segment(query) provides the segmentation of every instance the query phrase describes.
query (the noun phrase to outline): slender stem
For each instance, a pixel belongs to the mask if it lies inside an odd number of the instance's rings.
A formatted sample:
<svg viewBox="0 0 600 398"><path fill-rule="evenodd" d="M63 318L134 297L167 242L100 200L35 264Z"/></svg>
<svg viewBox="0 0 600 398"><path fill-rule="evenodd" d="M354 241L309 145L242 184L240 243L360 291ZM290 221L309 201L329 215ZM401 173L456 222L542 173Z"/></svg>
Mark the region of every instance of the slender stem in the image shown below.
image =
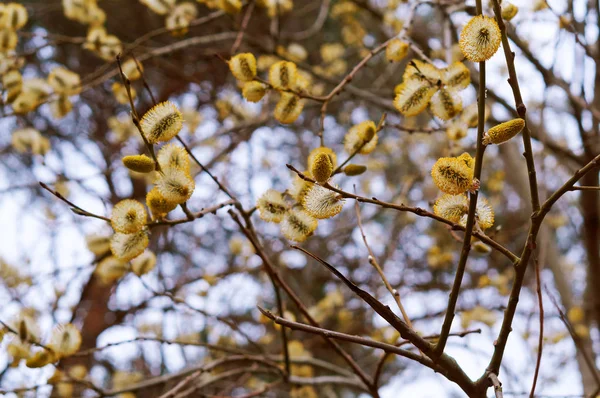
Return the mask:
<svg viewBox="0 0 600 398"><path fill-rule="evenodd" d="M471 247L471 239L476 220L475 217L477 206L478 190L470 194L469 208L465 230L465 234L455 277L449 298L447 311L443 322L439 340L436 346L436 353L441 354L444 350L452 324L463 278L466 269L466 265ZM478 103L478 122L477 139L474 172L474 178L479 180L481 176L482 165L485 148L483 144L483 139L485 119L486 77L486 62L479 62L479 80ZM476 0L477 15L482 15L482 7L481 0Z"/></svg>

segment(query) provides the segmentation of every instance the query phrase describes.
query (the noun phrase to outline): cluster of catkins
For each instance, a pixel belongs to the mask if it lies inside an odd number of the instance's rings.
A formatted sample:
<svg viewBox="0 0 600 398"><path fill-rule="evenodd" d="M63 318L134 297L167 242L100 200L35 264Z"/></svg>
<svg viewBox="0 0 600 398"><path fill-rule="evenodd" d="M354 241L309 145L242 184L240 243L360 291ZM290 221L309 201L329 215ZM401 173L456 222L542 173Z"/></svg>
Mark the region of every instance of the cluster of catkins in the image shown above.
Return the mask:
<svg viewBox="0 0 600 398"><path fill-rule="evenodd" d="M263 220L280 224L282 234L288 239L298 242L302 242L312 235L318 224L318 220L333 217L341 212L344 202L343 197L328 183L334 174L341 172L348 176L360 175L367 170L364 165L349 164L342 169L337 166L337 156L333 150L327 147L319 147L312 150L307 158L308 168L302 174L313 182L299 176L295 177L291 189L282 193L272 189L265 192L258 200L256 205L260 216ZM354 126L349 130L344 139L344 148L350 157L360 154L369 154L374 150L378 142L377 127L373 121L365 121Z"/></svg>
<svg viewBox="0 0 600 398"><path fill-rule="evenodd" d="M75 354L79 350L82 340L81 334L77 327L71 323L58 325L53 329L49 338L43 343L40 328L36 319L38 314L33 308L24 308L11 323L11 329L3 328L0 333L0 341L7 339L10 330L10 340L6 346L7 352L12 358L12 362L11 366L17 367L23 359L27 367L34 368L40 368Z"/></svg>
<svg viewBox="0 0 600 398"><path fill-rule="evenodd" d="M153 157L144 154L130 155L122 158L122 162L129 170L150 175L154 186L146 195L146 206L150 211L152 220L160 220L179 205L183 205L191 196L195 188L195 183L192 176L189 155L183 147L167 142L176 136L183 127L183 115L173 103L166 101L156 105L144 114L139 123L140 132ZM108 285L132 270L137 276L150 272L155 266L157 257L150 251L145 251L149 242L149 217L145 206L136 200L126 199L116 204L113 209L110 220L114 233L111 237L93 236L88 239L88 248L99 256L105 255L110 248L112 255L105 258L98 264L95 272L102 281ZM154 145L166 142L155 154Z"/></svg>
<svg viewBox="0 0 600 398"><path fill-rule="evenodd" d="M465 192L479 190L479 182L474 176L474 160L467 152L457 157L442 157L435 162L431 172L434 183L445 194L434 203L434 213L455 223L465 226L469 207L469 199ZM405 74L405 83L414 88L412 94L405 89L396 98L395 103L401 112L425 108L430 97L432 112L441 119L446 120L458 115L460 101L446 96L436 106L430 92L435 89L428 83L437 76L437 70L429 64L412 62ZM497 52L501 41L501 33L495 18L479 15L470 20L461 33L459 44L464 57L473 62L485 62ZM502 144L518 134L525 127L525 120L518 118L492 127L483 136L483 145ZM459 82L458 87L466 88L469 84L468 71L463 64L455 63L444 70L445 76L455 76L455 79L446 77L438 80L437 87L450 81ZM485 198L480 198L477 203L475 215L478 226L482 231L492 226L494 221L494 212ZM477 127L479 117L472 105L461 117L463 123L468 127ZM465 73L457 73L464 68ZM442 92L441 88L435 95ZM449 73L453 69L456 73ZM481 117L485 121L485 114Z"/></svg>

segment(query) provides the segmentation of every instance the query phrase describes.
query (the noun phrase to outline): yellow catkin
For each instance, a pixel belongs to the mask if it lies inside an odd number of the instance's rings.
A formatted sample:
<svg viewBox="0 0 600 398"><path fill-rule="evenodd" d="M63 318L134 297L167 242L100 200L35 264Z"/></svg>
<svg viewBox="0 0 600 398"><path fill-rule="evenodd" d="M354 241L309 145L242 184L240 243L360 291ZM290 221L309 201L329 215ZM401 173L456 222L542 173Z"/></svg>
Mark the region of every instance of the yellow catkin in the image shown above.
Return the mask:
<svg viewBox="0 0 600 398"><path fill-rule="evenodd" d="M311 216L318 219L323 219L330 218L340 213L343 207L344 201L339 195L339 194L331 190L315 184L307 193L302 202L305 211Z"/></svg>
<svg viewBox="0 0 600 398"><path fill-rule="evenodd" d="M122 261L129 261L141 254L147 247L149 242L148 234L144 229L138 232L129 234L119 233L118 232L114 234L111 240L111 251L116 258Z"/></svg>
<svg viewBox="0 0 600 398"><path fill-rule="evenodd" d="M256 76L257 72L257 63L255 58L253 54L249 53L241 53L243 54L238 54L231 58L228 62L229 67L231 71L235 78L239 80L248 82L253 80Z"/></svg>
<svg viewBox="0 0 600 398"><path fill-rule="evenodd" d="M301 113L303 109L304 103L303 99L296 95L288 92L282 92L280 99L277 104L274 111L274 116L276 120L283 124L290 124L297 120Z"/></svg>
<svg viewBox="0 0 600 398"><path fill-rule="evenodd" d="M284 218L280 225L281 225L281 232L287 239L298 242L302 242L312 235L318 224L317 219L311 216L303 210L297 209L292 209L286 213Z"/></svg>
<svg viewBox="0 0 600 398"><path fill-rule="evenodd" d="M524 119L518 118L502 123L491 128L487 131L483 139L483 143L486 145L493 144L501 144L509 140L518 134L524 128L525 124Z"/></svg>
<svg viewBox="0 0 600 398"><path fill-rule="evenodd" d="M307 163L309 167L310 168L314 161L316 156L320 154L325 154L329 157L334 168L337 167L337 156L333 150L331 148L327 147L318 147L310 151L308 158L307 159Z"/></svg>
<svg viewBox="0 0 600 398"><path fill-rule="evenodd" d="M433 207L434 213L439 216L449 220L455 223L459 222L463 215L468 214L469 204L469 199L463 194L458 195L444 194L443 196L436 200Z"/></svg>
<svg viewBox="0 0 600 398"><path fill-rule="evenodd" d="M142 204L136 200L126 199L117 203L114 207L111 216L111 225L115 231L125 233L132 233L140 231L145 226L147 215L146 210Z"/></svg>
<svg viewBox="0 0 600 398"><path fill-rule="evenodd" d="M282 221L284 216L288 209L287 203L286 203L282 194L275 190L269 189L259 198L256 205L260 218L265 221L270 222L278 223Z"/></svg>
<svg viewBox="0 0 600 398"><path fill-rule="evenodd" d="M254 102L254 103L258 102L263 98L267 91L268 86L263 83L256 81L251 81L245 83L242 89L242 94L245 99L250 102Z"/></svg>
<svg viewBox="0 0 600 398"><path fill-rule="evenodd" d="M459 45L464 56L469 60L473 62L482 62L488 60L495 54L499 47L501 42L501 33L495 18L479 15L472 18L463 29L460 36Z"/></svg>
<svg viewBox="0 0 600 398"><path fill-rule="evenodd" d="M133 171L141 173L148 173L155 170L155 164L154 160L145 155L141 154L139 155L132 155L126 156L122 158L122 162L124 166Z"/></svg>
<svg viewBox="0 0 600 398"><path fill-rule="evenodd" d="M502 10L501 14L502 18L508 21L512 20L517 14L519 10L518 7L511 3L507 3L502 5Z"/></svg>
<svg viewBox="0 0 600 398"><path fill-rule="evenodd" d="M292 62L284 61L279 61L271 66L269 70L269 81L275 88L284 90L293 88L296 81L297 75L297 69L296 65Z"/></svg>
<svg viewBox="0 0 600 398"><path fill-rule="evenodd" d="M436 86L433 86L427 81L416 79L410 79L403 82L398 89L393 103L396 109L405 116L415 116L424 110L425 110L430 100L437 90Z"/></svg>
<svg viewBox="0 0 600 398"><path fill-rule="evenodd" d="M355 176L363 174L367 170L367 166L354 164L348 164L348 165L344 167L343 172L348 176Z"/></svg>
<svg viewBox="0 0 600 398"><path fill-rule="evenodd" d="M358 153L363 154L369 154L375 149L378 141L377 127L373 121L367 120L351 127L344 138L344 149L350 154Z"/></svg>
<svg viewBox="0 0 600 398"><path fill-rule="evenodd" d="M328 181L333 171L333 165L331 159L327 154L323 153L318 153L314 158L314 160L310 166L311 173L316 181L320 183L324 183Z"/></svg>
<svg viewBox="0 0 600 398"><path fill-rule="evenodd" d="M448 89L457 90L462 90L468 87L470 83L470 72L468 68L461 62L455 62L450 65L441 71L441 78L442 82Z"/></svg>
<svg viewBox="0 0 600 398"><path fill-rule="evenodd" d="M171 101L166 101L156 105L147 112L144 115L140 122L143 132L146 138L150 143L154 143L167 141L174 137L180 131L183 126L183 118L181 113L175 105Z"/></svg>
<svg viewBox="0 0 600 398"><path fill-rule="evenodd" d="M168 213L176 208L178 204L175 202L167 200L159 191L158 187L154 187L154 188L150 190L146 196L146 203L152 214L154 218L162 218Z"/></svg>
<svg viewBox="0 0 600 398"><path fill-rule="evenodd" d="M397 38L392 40L388 44L386 48L386 59L391 62L397 62L405 58L408 52L409 48L409 43L408 43Z"/></svg>
<svg viewBox="0 0 600 398"><path fill-rule="evenodd" d="M457 93L444 88L442 88L435 93L431 98L430 107L433 114L442 120L449 120L453 118L462 111L462 101L460 95Z"/></svg>
<svg viewBox="0 0 600 398"><path fill-rule="evenodd" d="M473 184L473 169L469 168L464 162L456 158L439 158L433 166L431 173L435 185L443 192L453 195L457 195L463 193L472 188Z"/></svg>

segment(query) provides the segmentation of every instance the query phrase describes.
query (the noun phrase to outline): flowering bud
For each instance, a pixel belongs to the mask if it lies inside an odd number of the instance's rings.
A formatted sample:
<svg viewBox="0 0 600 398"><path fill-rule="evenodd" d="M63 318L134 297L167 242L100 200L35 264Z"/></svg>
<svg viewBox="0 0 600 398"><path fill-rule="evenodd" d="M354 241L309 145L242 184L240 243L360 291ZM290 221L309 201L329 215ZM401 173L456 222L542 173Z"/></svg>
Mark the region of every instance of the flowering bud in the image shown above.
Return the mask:
<svg viewBox="0 0 600 398"><path fill-rule="evenodd" d="M398 89L398 93L394 100L394 105L397 110L405 116L415 116L424 110L428 105L430 100L435 93L437 88L433 86L427 81L416 79L410 79L403 82Z"/></svg>
<svg viewBox="0 0 600 398"><path fill-rule="evenodd" d="M287 239L298 242L302 242L312 235L318 224L318 221L303 210L297 209L292 209L286 213L281 225L281 232Z"/></svg>
<svg viewBox="0 0 600 398"><path fill-rule="evenodd" d="M287 92L282 92L280 100L278 102L274 111L274 116L280 123L285 124L290 124L294 122L300 115L302 111L304 106L304 102L301 98L294 94Z"/></svg>
<svg viewBox="0 0 600 398"><path fill-rule="evenodd" d="M355 176L363 174L367 169L367 166L354 164L348 164L348 165L344 167L343 172L348 176Z"/></svg>
<svg viewBox="0 0 600 398"><path fill-rule="evenodd" d="M140 122L140 125L145 136L149 143L151 144L163 141L167 141L177 135L183 126L183 119L182 115L176 106L171 101L166 101L156 105L147 112L144 115Z"/></svg>
<svg viewBox="0 0 600 398"><path fill-rule="evenodd" d="M323 219L330 218L340 213L343 207L344 201L337 193L321 186L315 184L307 193L302 202L304 209L309 215L318 219Z"/></svg>
<svg viewBox="0 0 600 398"><path fill-rule="evenodd" d="M256 60L253 54L249 53L241 53L243 54L238 54L231 58L228 62L229 67L232 73L236 79L243 81L252 81L256 77L257 71Z"/></svg>
<svg viewBox="0 0 600 398"><path fill-rule="evenodd" d="M129 199L125 199L116 204L113 209L111 216L111 225L115 231L125 233L133 233L141 230L144 226L146 222L147 214L143 205L138 201Z"/></svg>
<svg viewBox="0 0 600 398"><path fill-rule="evenodd" d="M291 62L285 61L281 61L272 65L269 70L269 81L275 88L284 90L293 88L297 77L297 68L295 64Z"/></svg>
<svg viewBox="0 0 600 398"><path fill-rule="evenodd" d="M507 3L502 6L502 9L501 14L502 18L508 21L512 20L517 14L519 9L518 8L518 7L511 3Z"/></svg>
<svg viewBox="0 0 600 398"><path fill-rule="evenodd" d="M495 18L479 15L472 18L463 29L460 36L459 44L464 56L472 62L482 62L488 60L495 54L499 47L501 42L501 33Z"/></svg>
<svg viewBox="0 0 600 398"><path fill-rule="evenodd" d="M114 234L111 240L111 251L116 258L122 261L129 261L142 253L148 245L149 241L147 231L142 230L137 232L129 234L121 233L118 232Z"/></svg>
<svg viewBox="0 0 600 398"><path fill-rule="evenodd" d="M259 102L263 98L267 91L267 86L263 83L256 81L251 81L245 83L242 90L242 94L245 99L250 102Z"/></svg>
<svg viewBox="0 0 600 398"><path fill-rule="evenodd" d="M462 109L462 101L460 95L453 91L442 88L432 96L430 107L433 114L437 117L443 120L447 120L451 119L459 113Z"/></svg>
<svg viewBox="0 0 600 398"><path fill-rule="evenodd" d="M344 138L344 148L350 155L357 152L361 154L369 154L374 150L378 142L377 127L373 121L367 120L351 127Z"/></svg>
<svg viewBox="0 0 600 398"><path fill-rule="evenodd" d="M333 165L330 158L327 154L323 153L318 153L314 158L314 160L310 166L311 173L316 181L320 183L324 183L328 181L333 171Z"/></svg>
<svg viewBox="0 0 600 398"><path fill-rule="evenodd" d="M145 155L141 154L142 155L132 155L123 157L122 160L123 164L129 169L136 172L143 173L148 173L155 170L155 164L154 160Z"/></svg>
<svg viewBox="0 0 600 398"><path fill-rule="evenodd" d="M509 140L518 134L524 128L525 124L524 119L518 118L500 124L495 126L488 130L483 138L484 145L495 144L499 145Z"/></svg>
<svg viewBox="0 0 600 398"><path fill-rule="evenodd" d="M431 173L435 185L443 192L453 195L457 195L465 192L473 188L473 170L467 166L464 162L456 158L439 158L433 166Z"/></svg>
<svg viewBox="0 0 600 398"><path fill-rule="evenodd" d="M388 44L386 48L386 59L391 62L397 62L403 59L407 55L409 47L408 43L397 38L392 40Z"/></svg>
<svg viewBox="0 0 600 398"><path fill-rule="evenodd" d="M270 188L259 198L256 205L261 219L265 221L277 223L281 222L288 208L287 204L284 199L283 195L279 192Z"/></svg>

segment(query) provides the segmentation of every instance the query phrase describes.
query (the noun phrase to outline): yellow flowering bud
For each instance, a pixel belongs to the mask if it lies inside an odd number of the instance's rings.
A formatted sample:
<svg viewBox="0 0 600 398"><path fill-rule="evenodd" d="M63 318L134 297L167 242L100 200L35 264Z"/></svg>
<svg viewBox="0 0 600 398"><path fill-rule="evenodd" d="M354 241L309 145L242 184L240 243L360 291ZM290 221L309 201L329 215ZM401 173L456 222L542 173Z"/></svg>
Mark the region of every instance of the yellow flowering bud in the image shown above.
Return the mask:
<svg viewBox="0 0 600 398"><path fill-rule="evenodd" d="M453 122L448 123L447 127L446 132L448 139L453 141L457 141L467 136L467 130L468 128L466 124L461 121Z"/></svg>
<svg viewBox="0 0 600 398"><path fill-rule="evenodd" d="M472 248L473 248L475 252L482 254L488 254L492 251L491 247L482 242L478 240L472 244Z"/></svg>
<svg viewBox="0 0 600 398"><path fill-rule="evenodd" d="M303 210L297 209L292 209L286 213L281 225L281 232L287 239L298 242L302 242L312 235L318 224L317 219L311 216Z"/></svg>
<svg viewBox="0 0 600 398"><path fill-rule="evenodd" d="M129 58L127 61L123 62L121 66L124 74L125 74L130 81L134 81L139 79L141 78L141 74L135 61L133 58ZM143 68L140 62L140 68L143 72Z"/></svg>
<svg viewBox="0 0 600 398"><path fill-rule="evenodd" d="M228 62L229 67L232 73L236 79L243 81L252 81L256 77L257 71L257 65L256 60L253 54L249 53L241 53L243 54L238 54L231 58Z"/></svg>
<svg viewBox="0 0 600 398"><path fill-rule="evenodd" d="M313 161L311 165L311 173L316 181L320 183L324 183L328 181L334 169L331 159L326 153L320 153L315 156Z"/></svg>
<svg viewBox="0 0 600 398"><path fill-rule="evenodd" d="M268 86L263 83L256 81L251 81L245 83L242 90L242 94L245 99L250 102L254 102L254 103L258 102L263 98L267 91Z"/></svg>
<svg viewBox="0 0 600 398"><path fill-rule="evenodd" d="M365 121L351 127L344 138L344 149L350 154L356 153L357 150L361 154L370 154L375 148L378 141L377 128L374 122L369 120L370 121Z"/></svg>
<svg viewBox="0 0 600 398"><path fill-rule="evenodd" d="M2 83L3 87L7 94L6 103L12 103L15 99L21 92L22 88L22 82L23 82L21 73L18 70L14 69L5 73L2 77Z"/></svg>
<svg viewBox="0 0 600 398"><path fill-rule="evenodd" d="M463 194L456 195L444 194L443 196L437 199L433 206L434 214L449 220L455 223L459 222L463 215L468 214L469 204L469 199Z"/></svg>
<svg viewBox="0 0 600 398"><path fill-rule="evenodd" d="M460 36L459 44L464 56L469 60L473 62L482 62L488 60L495 54L499 47L501 42L501 33L495 18L479 15L472 18L463 29Z"/></svg>
<svg viewBox="0 0 600 398"><path fill-rule="evenodd" d="M509 140L518 134L523 129L525 125L525 121L521 118L517 118L500 124L493 127L487 131L483 139L483 143L486 145L493 144L501 144Z"/></svg>
<svg viewBox="0 0 600 398"><path fill-rule="evenodd" d="M54 118L60 119L66 116L73 108L73 104L70 100L66 95L60 95L57 99L53 101L49 104Z"/></svg>
<svg viewBox="0 0 600 398"><path fill-rule="evenodd" d="M61 357L65 357L75 354L81 345L82 339L80 332L72 323L58 325L54 329L48 346L57 354Z"/></svg>
<svg viewBox="0 0 600 398"><path fill-rule="evenodd" d="M151 251L146 251L131 261L131 268L134 274L141 276L148 273L154 269L156 265L156 258L155 254Z"/></svg>
<svg viewBox="0 0 600 398"><path fill-rule="evenodd" d="M518 8L518 7L511 3L506 3L502 5L502 9L501 14L502 18L508 21L512 20L517 14L519 9Z"/></svg>
<svg viewBox="0 0 600 398"><path fill-rule="evenodd" d="M79 74L71 71L63 67L57 67L52 70L49 74L47 79L50 86L58 93L68 95L75 95L81 93L81 80Z"/></svg>
<svg viewBox="0 0 600 398"><path fill-rule="evenodd" d="M456 158L439 158L433 166L431 173L435 185L443 192L453 195L457 195L465 192L473 188L473 169L469 168L464 162Z"/></svg>
<svg viewBox="0 0 600 398"><path fill-rule="evenodd" d="M427 81L423 81L416 79L410 79L403 82L398 89L398 92L393 103L396 109L405 116L415 116L424 110L428 105L430 100L437 90L437 88L433 86Z"/></svg>
<svg viewBox="0 0 600 398"><path fill-rule="evenodd" d="M258 200L256 206L258 210L260 218L265 221L277 223L281 222L288 209L287 203L286 203L282 194L275 190L269 188Z"/></svg>
<svg viewBox="0 0 600 398"><path fill-rule="evenodd" d="M320 53L322 60L326 63L330 63L336 60L341 58L345 53L345 47L340 43L325 43L320 48Z"/></svg>
<svg viewBox="0 0 600 398"><path fill-rule="evenodd" d="M414 79L428 82L431 85L435 85L438 81L442 79L442 71L441 71L433 65L429 63L421 61L417 59L412 59L407 65L403 74L403 81L405 82L409 80Z"/></svg>
<svg viewBox="0 0 600 398"><path fill-rule="evenodd" d="M141 254L145 250L149 242L147 231L142 230L137 232L129 234L121 233L118 232L114 234L111 240L111 251L116 258L125 262L129 261Z"/></svg>
<svg viewBox="0 0 600 398"><path fill-rule="evenodd" d="M329 157L334 168L337 166L337 156L335 153L331 148L327 147L318 147L312 150L311 151L307 159L307 163L309 167L310 168L314 162L316 156L320 154L325 154Z"/></svg>
<svg viewBox="0 0 600 398"><path fill-rule="evenodd" d="M115 231L125 233L132 233L140 231L144 226L146 222L147 216L146 210L142 204L136 200L126 199L116 204L113 209L111 216L111 225Z"/></svg>
<svg viewBox="0 0 600 398"><path fill-rule="evenodd" d="M109 285L113 283L122 277L127 273L128 269L126 262L117 258L114 256L109 256L102 260L96 267L94 271L94 275L99 278L100 282L105 285ZM113 239L111 236L111 242Z"/></svg>
<svg viewBox="0 0 600 398"><path fill-rule="evenodd" d="M110 250L110 236L100 235L95 234L93 235L86 236L86 243L88 250L97 256L100 256L106 253Z"/></svg>
<svg viewBox="0 0 600 398"><path fill-rule="evenodd" d="M444 85L449 89L458 90L462 90L468 87L470 83L470 72L466 66L461 62L455 62L450 65L441 71L441 80Z"/></svg>
<svg viewBox="0 0 600 398"><path fill-rule="evenodd" d="M184 148L180 146L173 144L166 144L158 151L157 158L158 162L163 169L176 168L188 173L190 172L190 162L188 154Z"/></svg>
<svg viewBox="0 0 600 398"><path fill-rule="evenodd" d="M30 357L26 361L26 366L30 368L40 368L57 361L58 357L54 351L50 351L45 349L37 352Z"/></svg>
<svg viewBox="0 0 600 398"><path fill-rule="evenodd" d="M167 201L179 204L186 202L191 196L195 188L195 182L188 172L180 169L171 167L163 170L164 174L161 175L156 184L160 192Z"/></svg>
<svg viewBox="0 0 600 398"><path fill-rule="evenodd" d="M443 120L449 120L456 116L462 109L462 101L460 95L453 91L442 88L435 93L431 98L430 107L433 114L437 117Z"/></svg>
<svg viewBox="0 0 600 398"><path fill-rule="evenodd" d="M111 85L111 89L116 100L120 104L125 105L130 103L129 99L129 95L126 88L121 82L115 82ZM136 90L132 87L130 87L131 98L135 100L137 96Z"/></svg>
<svg viewBox="0 0 600 398"><path fill-rule="evenodd" d="M140 122L141 127L144 134L149 143L154 144L154 143L167 141L177 135L183 126L183 118L181 113L175 105L171 101L166 101L156 105L147 112L145 113Z"/></svg>
<svg viewBox="0 0 600 398"><path fill-rule="evenodd" d="M0 14L0 27L11 30L16 31L25 26L28 20L28 14L26 8L22 5L18 3L7 3L3 10Z"/></svg>
<svg viewBox="0 0 600 398"><path fill-rule="evenodd" d="M386 59L391 62L397 62L405 58L408 52L409 47L409 43L403 41L397 38L392 40L388 44L386 48Z"/></svg>
<svg viewBox="0 0 600 398"><path fill-rule="evenodd" d="M69 376L75 379L80 380L84 380L88 373L88 371L85 365L79 364L69 368L68 372Z"/></svg>
<svg viewBox="0 0 600 398"><path fill-rule="evenodd" d="M459 160L463 162L469 168L474 170L475 163L475 159L466 152L465 152L456 158Z"/></svg>
<svg viewBox="0 0 600 398"><path fill-rule="evenodd" d="M275 88L284 90L293 88L297 77L297 69L296 65L292 62L285 61L281 61L272 65L269 70L269 81Z"/></svg>
<svg viewBox="0 0 600 398"><path fill-rule="evenodd" d="M301 98L294 94L287 92L282 92L280 99L275 107L274 116L280 123L285 124L290 124L297 120L303 110L304 102Z"/></svg>
<svg viewBox="0 0 600 398"><path fill-rule="evenodd" d="M321 186L314 184L304 197L302 204L307 214L318 219L323 219L330 218L340 213L343 207L344 201L337 193Z"/></svg>
<svg viewBox="0 0 600 398"><path fill-rule="evenodd" d="M162 218L168 213L176 208L178 204L176 202L168 201L159 191L158 187L155 187L149 191L146 196L146 203L152 214L154 218Z"/></svg>
<svg viewBox="0 0 600 398"><path fill-rule="evenodd" d="M290 191L290 195L292 195L297 202L301 203L304 197L308 191L314 184L308 181L307 181L296 175L294 178ZM305 170L303 174L309 177L313 177L312 176L309 170Z"/></svg>
<svg viewBox="0 0 600 398"><path fill-rule="evenodd" d="M141 173L148 173L155 170L155 164L154 160L145 155L141 154L142 155L131 155L123 157L122 160L124 166L133 171Z"/></svg>
<svg viewBox="0 0 600 398"><path fill-rule="evenodd" d="M22 153L30 152L37 155L44 155L50 150L50 144L47 138L43 137L39 131L33 128L21 128L23 129L18 129L13 132L11 138L11 143L13 147L17 152Z"/></svg>
<svg viewBox="0 0 600 398"><path fill-rule="evenodd" d="M16 48L18 41L18 37L16 32L11 29L5 28L0 30L0 52L6 52L14 50Z"/></svg>
<svg viewBox="0 0 600 398"><path fill-rule="evenodd" d="M363 174L367 169L367 166L354 164L348 164L348 165L344 167L343 172L348 176L355 176Z"/></svg>

